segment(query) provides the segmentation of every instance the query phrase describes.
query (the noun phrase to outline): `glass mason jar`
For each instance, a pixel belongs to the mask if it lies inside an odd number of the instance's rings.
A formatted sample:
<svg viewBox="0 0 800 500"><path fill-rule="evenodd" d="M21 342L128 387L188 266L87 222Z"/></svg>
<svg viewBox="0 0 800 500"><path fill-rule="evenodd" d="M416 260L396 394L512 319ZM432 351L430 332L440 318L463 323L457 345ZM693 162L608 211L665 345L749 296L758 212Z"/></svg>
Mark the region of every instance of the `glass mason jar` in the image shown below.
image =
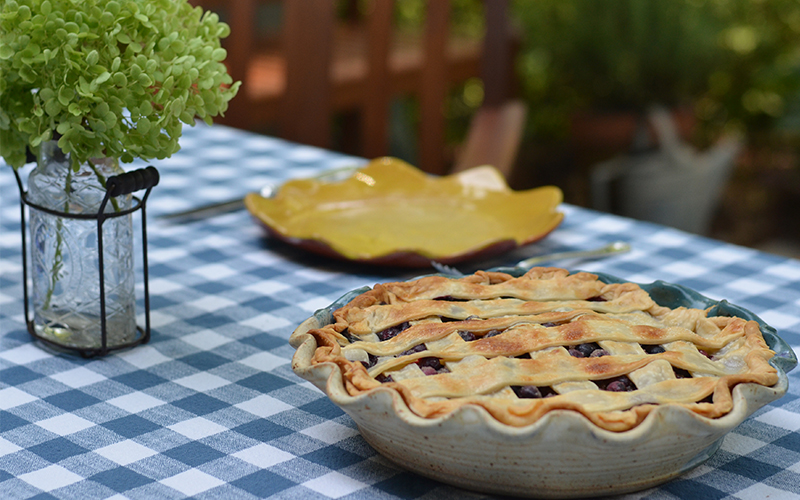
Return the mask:
<svg viewBox="0 0 800 500"><path fill-rule="evenodd" d="M33 319L35 332L40 336L63 346L75 348L102 348L102 339L98 245L98 224L96 219L76 219L50 214L30 206L31 260ZM116 159L105 158L88 161L75 171L71 166L70 156L62 152L55 140L41 144L36 168L29 175L27 198L32 203L65 214L97 214L105 195L105 179L123 173ZM106 319L106 347L110 348L133 341L136 336L132 216L128 215L106 219L102 225ZM106 204L105 214L130 208L132 196L126 195L114 198Z"/></svg>

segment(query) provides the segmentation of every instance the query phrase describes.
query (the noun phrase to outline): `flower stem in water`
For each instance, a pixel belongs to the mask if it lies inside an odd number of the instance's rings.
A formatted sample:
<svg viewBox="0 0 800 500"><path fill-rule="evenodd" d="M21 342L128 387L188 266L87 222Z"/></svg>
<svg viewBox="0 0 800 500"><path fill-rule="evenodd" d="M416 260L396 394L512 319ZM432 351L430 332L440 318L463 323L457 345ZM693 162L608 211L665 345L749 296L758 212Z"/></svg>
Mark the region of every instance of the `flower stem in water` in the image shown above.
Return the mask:
<svg viewBox="0 0 800 500"><path fill-rule="evenodd" d="M50 275L50 283L44 300L43 309L49 309L53 293L58 280L58 276L63 266L63 219L59 216L56 220L56 244L54 260ZM64 213L69 213L70 209L69 202L69 195L71 190L72 174L73 170L70 166L68 170L65 182L65 189L66 197L63 209Z"/></svg>

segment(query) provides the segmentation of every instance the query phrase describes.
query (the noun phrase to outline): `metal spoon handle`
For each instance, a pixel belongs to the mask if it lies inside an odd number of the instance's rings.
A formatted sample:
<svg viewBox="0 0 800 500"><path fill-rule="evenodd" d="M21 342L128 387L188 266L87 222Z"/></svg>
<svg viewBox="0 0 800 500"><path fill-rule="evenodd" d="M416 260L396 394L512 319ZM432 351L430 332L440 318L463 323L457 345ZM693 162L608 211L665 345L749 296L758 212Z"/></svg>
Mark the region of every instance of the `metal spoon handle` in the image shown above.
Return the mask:
<svg viewBox="0 0 800 500"><path fill-rule="evenodd" d="M615 254L622 253L629 251L631 247L627 242L617 241L600 248L592 250L564 252L532 257L520 261L514 266L527 269L532 267L539 263L557 260L598 257Z"/></svg>

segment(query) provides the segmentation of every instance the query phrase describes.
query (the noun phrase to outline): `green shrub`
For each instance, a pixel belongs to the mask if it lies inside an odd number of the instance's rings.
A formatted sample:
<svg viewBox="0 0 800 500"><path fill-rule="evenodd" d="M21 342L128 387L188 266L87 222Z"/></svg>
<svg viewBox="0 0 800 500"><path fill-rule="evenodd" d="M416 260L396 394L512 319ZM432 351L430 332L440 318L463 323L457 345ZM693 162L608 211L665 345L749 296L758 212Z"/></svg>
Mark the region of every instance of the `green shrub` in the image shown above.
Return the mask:
<svg viewBox="0 0 800 500"><path fill-rule="evenodd" d="M800 84L800 3L796 0L520 0L515 3L515 16L521 24L524 40L518 66L526 97L532 106L532 117L539 131L548 134L564 133L570 114L579 109L624 109L641 111L654 104L670 105L687 104L694 105L698 119L717 127L733 125L748 130L761 130L772 127L791 110L790 101L796 98Z"/></svg>
<svg viewBox="0 0 800 500"><path fill-rule="evenodd" d="M191 6L186 0L6 0L0 12L0 154L11 166L18 167L24 163L27 146L35 149L43 142L59 136L59 147L78 165L94 157L114 157L130 163L135 156L143 159L164 158L176 152L183 124L193 124L196 116L210 123L211 117L224 112L238 88L232 81L223 63L227 53L220 46L220 38L228 35L229 29L216 15Z"/></svg>

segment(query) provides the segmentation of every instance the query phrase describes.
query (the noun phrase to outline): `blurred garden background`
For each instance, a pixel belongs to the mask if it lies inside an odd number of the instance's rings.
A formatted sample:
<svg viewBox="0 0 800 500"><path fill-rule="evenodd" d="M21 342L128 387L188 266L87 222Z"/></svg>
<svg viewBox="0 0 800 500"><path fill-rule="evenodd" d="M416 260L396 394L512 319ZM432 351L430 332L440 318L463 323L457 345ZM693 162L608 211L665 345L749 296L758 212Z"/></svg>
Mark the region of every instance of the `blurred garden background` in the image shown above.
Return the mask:
<svg viewBox="0 0 800 500"><path fill-rule="evenodd" d="M680 114L684 138L698 148L708 148L724 134L741 133L745 145L735 161L709 231L710 236L748 246L764 246L773 251L795 252L794 245L800 241L800 25L800 2L793 0L628 0L618 1L545 0L533 2L516 1L514 13L523 40L517 63L523 95L532 106L526 143L520 159L528 176L520 184L555 183L563 188L568 201L587 207L591 204L586 180L591 166L630 147L630 140L616 143L607 127L605 140L587 138L588 121L601 115L642 114L653 104L665 105Z"/></svg>
<svg viewBox="0 0 800 500"><path fill-rule="evenodd" d="M678 183L702 185L686 198L714 197L709 222L695 231L722 240L798 257L800 252L800 171L800 0L509 0L509 14L514 35L515 94L528 105L524 135L509 184L517 190L551 183L563 189L567 203L598 208L592 180L598 165L617 159L644 158L665 147L649 119L655 106L670 115L682 147L698 156L713 150L726 138L735 137L739 145L727 168L713 177L720 188L701 189L706 180ZM464 141L471 119L484 101L483 81L473 76L450 87L445 107L447 153L454 158ZM420 103L411 95L394 98L391 107L390 153L416 165ZM486 24L483 0L450 0L450 31L464 39L481 39ZM429 5L425 0L405 0L394 3L394 20L400 31L419 32L424 25ZM257 20L261 32L278 37L282 26L281 0L260 2ZM352 154L348 113L340 113L335 121L332 148ZM337 1L337 15L343 20L353 20L371 11L372 0ZM659 190L662 185L655 180L638 191ZM276 134L267 126L256 131ZM617 211L613 204L603 209Z"/></svg>

